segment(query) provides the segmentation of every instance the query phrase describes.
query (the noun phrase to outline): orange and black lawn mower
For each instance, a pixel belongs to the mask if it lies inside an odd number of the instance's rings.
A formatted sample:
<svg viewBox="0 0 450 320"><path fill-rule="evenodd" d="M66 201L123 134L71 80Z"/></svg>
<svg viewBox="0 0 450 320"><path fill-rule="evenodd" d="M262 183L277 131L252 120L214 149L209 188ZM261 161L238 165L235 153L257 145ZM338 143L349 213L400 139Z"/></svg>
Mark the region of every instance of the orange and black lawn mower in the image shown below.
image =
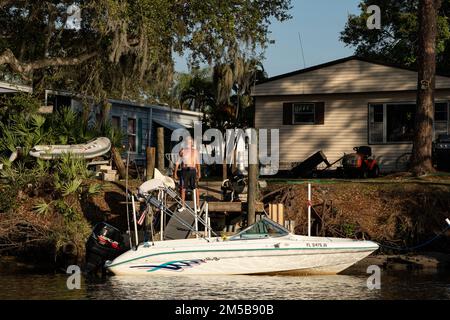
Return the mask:
<svg viewBox="0 0 450 320"><path fill-rule="evenodd" d="M380 174L380 170L379 166L377 162L372 156L372 151L371 147L365 146L360 146L353 149L356 153L346 154L342 159L342 166L345 176L356 178L377 178Z"/></svg>

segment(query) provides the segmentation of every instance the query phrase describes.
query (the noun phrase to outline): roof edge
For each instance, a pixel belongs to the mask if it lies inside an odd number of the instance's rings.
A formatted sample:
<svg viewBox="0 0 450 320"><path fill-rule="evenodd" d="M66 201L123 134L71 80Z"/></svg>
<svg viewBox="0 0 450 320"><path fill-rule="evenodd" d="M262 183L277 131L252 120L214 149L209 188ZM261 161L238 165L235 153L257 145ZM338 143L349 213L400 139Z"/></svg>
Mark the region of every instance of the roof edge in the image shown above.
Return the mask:
<svg viewBox="0 0 450 320"><path fill-rule="evenodd" d="M400 69L414 72L418 72L417 68L408 67L393 63L383 61L376 59L364 57L356 55L351 56L331 61L325 63L302 69L287 73L274 76L256 83L255 87L256 86L266 83L282 79L301 74L332 66L343 63L353 60L357 60L361 61L385 66ZM436 73L436 76L450 77L450 74Z"/></svg>

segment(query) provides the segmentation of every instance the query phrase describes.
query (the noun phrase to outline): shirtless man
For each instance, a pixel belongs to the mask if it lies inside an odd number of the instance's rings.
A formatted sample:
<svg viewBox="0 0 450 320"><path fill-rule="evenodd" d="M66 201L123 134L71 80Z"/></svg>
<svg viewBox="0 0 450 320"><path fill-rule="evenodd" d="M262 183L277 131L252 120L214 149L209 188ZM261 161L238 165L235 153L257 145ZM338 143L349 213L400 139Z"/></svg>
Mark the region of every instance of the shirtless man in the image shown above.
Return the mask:
<svg viewBox="0 0 450 320"><path fill-rule="evenodd" d="M181 213L185 208L185 195L187 187L192 190L197 189L197 181L201 178L200 163L200 159L198 151L194 148L193 139L189 136L186 140L186 147L180 150L178 159L175 166L174 175L175 180L179 179L177 172L180 165L182 165L181 170L180 184L181 188L182 207L178 209ZM200 207L200 198L198 189L196 193L197 206Z"/></svg>

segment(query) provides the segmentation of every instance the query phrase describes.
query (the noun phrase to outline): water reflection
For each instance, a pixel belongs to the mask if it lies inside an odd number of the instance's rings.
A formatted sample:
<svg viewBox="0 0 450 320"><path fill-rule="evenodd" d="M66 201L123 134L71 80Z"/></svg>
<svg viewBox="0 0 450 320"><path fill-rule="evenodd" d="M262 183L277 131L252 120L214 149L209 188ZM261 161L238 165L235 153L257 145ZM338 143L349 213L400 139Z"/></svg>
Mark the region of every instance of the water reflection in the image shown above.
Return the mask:
<svg viewBox="0 0 450 320"><path fill-rule="evenodd" d="M100 299L112 297L110 293L114 292L114 298L157 299L174 299L178 300L191 299L299 299L377 299L377 293L368 290L366 286L366 278L350 276L332 276L292 277L258 276L226 276L218 277L175 277L143 278L113 277L104 285L108 287L107 293L97 290L98 286L88 289L89 298Z"/></svg>
<svg viewBox="0 0 450 320"><path fill-rule="evenodd" d="M0 275L0 299L156 299L174 299L178 300L193 299L252 299L285 300L298 299L313 300L331 299L335 300L346 299L450 299L450 275L403 272L383 273L381 290L369 290L366 285L367 276L363 275L354 276L346 275L297 277L281 276L227 276L215 277L211 276L197 277L111 277L103 281L94 282L83 279L80 290L68 290L66 286L67 277L63 275Z"/></svg>

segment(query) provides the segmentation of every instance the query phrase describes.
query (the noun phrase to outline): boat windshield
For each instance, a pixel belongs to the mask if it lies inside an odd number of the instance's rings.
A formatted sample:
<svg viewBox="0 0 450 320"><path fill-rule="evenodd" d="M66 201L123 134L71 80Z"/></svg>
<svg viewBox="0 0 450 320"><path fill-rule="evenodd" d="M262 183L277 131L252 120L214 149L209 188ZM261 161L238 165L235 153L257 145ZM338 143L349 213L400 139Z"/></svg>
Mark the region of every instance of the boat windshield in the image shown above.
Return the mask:
<svg viewBox="0 0 450 320"><path fill-rule="evenodd" d="M268 238L272 238L284 236L288 235L289 231L280 225L265 217L264 216L261 220L250 226L245 229L237 234L229 238L229 240L259 239Z"/></svg>

